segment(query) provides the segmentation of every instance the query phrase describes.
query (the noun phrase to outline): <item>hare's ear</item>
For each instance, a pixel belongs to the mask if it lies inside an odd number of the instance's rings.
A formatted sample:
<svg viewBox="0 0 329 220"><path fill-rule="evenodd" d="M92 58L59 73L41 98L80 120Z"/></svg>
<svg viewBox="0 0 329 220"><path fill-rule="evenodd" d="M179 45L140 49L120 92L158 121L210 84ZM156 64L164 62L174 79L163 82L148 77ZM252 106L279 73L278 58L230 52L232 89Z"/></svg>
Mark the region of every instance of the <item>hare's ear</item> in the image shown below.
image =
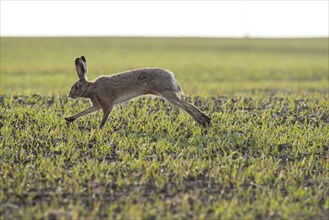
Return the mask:
<svg viewBox="0 0 329 220"><path fill-rule="evenodd" d="M81 58L76 58L75 63L76 70L79 77L80 81L84 83L85 82L87 82L86 73L87 75L87 67L86 60L84 56L79 57Z"/></svg>

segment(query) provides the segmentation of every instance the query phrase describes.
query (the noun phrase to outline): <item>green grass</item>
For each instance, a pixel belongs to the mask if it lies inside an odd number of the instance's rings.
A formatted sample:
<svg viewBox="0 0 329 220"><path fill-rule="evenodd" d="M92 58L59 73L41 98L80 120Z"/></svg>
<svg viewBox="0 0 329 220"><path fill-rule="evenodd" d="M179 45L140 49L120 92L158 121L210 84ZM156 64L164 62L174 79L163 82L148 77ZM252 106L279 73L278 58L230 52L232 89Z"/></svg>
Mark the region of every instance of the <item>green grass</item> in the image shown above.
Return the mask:
<svg viewBox="0 0 329 220"><path fill-rule="evenodd" d="M75 219L79 218L162 219L182 218L187 219L237 219L291 218L324 219L329 215L329 153L328 39L191 39L139 38L1 38L0 153L1 178L0 185L0 214L3 219L26 218ZM211 116L213 124L207 128L199 127L188 114L159 99L149 97L139 98L116 107L102 130L98 129L102 112L83 117L70 124L63 117L82 110L90 104L84 100L72 101L66 97L70 87L77 78L72 61L80 55L86 55L90 72L88 76L90 80L101 74L108 74L148 66L159 66L172 70L185 93L184 98Z"/></svg>

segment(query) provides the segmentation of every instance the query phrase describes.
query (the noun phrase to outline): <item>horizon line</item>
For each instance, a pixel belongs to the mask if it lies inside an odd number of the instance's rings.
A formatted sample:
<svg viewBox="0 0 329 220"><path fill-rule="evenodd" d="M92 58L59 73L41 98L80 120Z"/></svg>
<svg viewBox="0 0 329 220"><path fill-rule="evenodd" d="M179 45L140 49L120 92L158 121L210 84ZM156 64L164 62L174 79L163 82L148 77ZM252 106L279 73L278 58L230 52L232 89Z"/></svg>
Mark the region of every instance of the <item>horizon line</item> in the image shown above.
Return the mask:
<svg viewBox="0 0 329 220"><path fill-rule="evenodd" d="M67 38L85 38L83 37L90 38L125 38L207 38L240 39L295 39L303 39L307 38L311 39L318 38L328 38L329 40L329 36L319 35L294 35L288 36L284 35L280 36L270 36L264 35L252 36L248 35L242 36L222 35L224 36L216 35L1 35L0 33L0 38L6 38L4 37L13 38Z"/></svg>

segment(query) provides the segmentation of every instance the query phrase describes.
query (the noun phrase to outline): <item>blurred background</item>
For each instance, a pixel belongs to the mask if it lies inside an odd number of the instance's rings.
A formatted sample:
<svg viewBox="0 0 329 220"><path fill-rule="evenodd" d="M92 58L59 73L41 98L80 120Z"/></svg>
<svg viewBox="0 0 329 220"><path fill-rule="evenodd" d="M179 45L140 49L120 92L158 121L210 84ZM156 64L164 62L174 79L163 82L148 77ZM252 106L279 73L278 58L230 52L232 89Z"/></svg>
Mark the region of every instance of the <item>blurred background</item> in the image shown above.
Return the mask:
<svg viewBox="0 0 329 220"><path fill-rule="evenodd" d="M329 1L153 1L1 1L1 93L17 93L66 94L77 77L72 63L77 56L86 55L89 68L88 78L92 79L102 74L110 74L136 68L151 67L162 67L174 71L177 79L186 92L197 94L229 94L239 92L268 91L326 91L328 86L328 15Z"/></svg>

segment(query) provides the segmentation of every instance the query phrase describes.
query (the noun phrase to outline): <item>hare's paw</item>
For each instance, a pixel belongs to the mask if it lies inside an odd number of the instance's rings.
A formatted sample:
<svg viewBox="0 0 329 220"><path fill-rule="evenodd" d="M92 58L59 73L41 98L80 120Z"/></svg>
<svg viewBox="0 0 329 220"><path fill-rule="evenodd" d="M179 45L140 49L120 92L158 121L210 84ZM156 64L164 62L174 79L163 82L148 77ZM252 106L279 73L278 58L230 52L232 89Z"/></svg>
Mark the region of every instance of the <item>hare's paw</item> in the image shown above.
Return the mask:
<svg viewBox="0 0 329 220"><path fill-rule="evenodd" d="M64 119L69 122L72 122L76 119L73 117L65 117Z"/></svg>
<svg viewBox="0 0 329 220"><path fill-rule="evenodd" d="M207 126L211 124L211 120L210 117L206 116L208 115L202 114L199 119L198 122L200 124L203 126Z"/></svg>

